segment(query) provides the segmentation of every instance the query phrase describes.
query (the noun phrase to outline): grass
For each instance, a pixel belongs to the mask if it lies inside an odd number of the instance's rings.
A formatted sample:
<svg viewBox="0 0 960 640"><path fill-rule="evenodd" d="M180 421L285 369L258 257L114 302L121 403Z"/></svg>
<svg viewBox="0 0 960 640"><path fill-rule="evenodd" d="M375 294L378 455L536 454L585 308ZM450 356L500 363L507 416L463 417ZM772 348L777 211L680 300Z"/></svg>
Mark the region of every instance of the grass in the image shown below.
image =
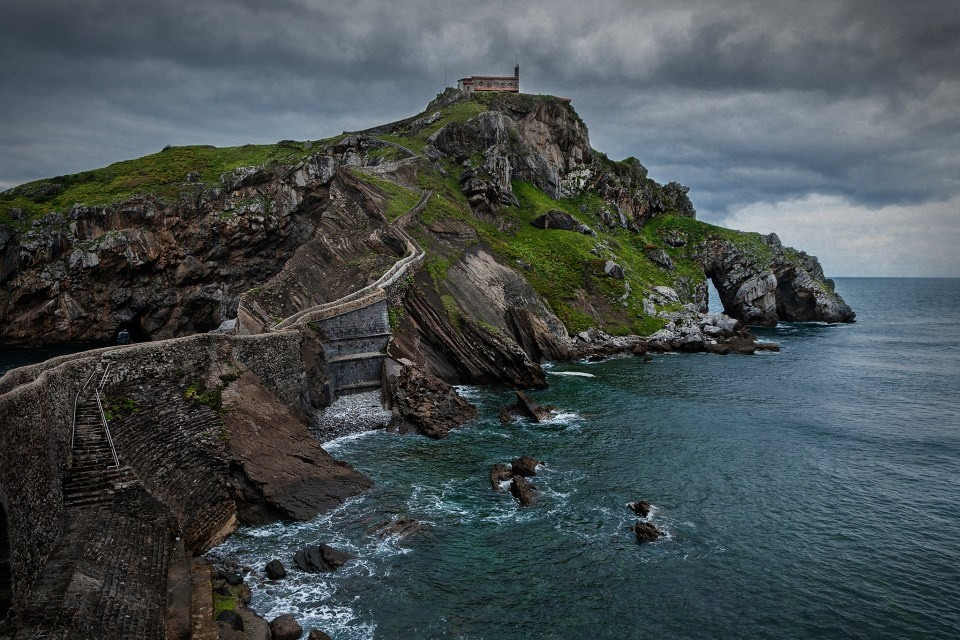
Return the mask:
<svg viewBox="0 0 960 640"><path fill-rule="evenodd" d="M416 205L420 198L420 194L410 189L395 183L361 171L353 169L352 173L357 179L376 188L384 194L386 198L385 216L392 222L400 217Z"/></svg>
<svg viewBox="0 0 960 640"><path fill-rule="evenodd" d="M238 597L235 592L236 588L230 588L231 595L227 596L214 592L213 593L213 618L215 621L222 611L234 611L237 609L239 602Z"/></svg>
<svg viewBox="0 0 960 640"><path fill-rule="evenodd" d="M27 183L0 193L0 222L22 229L43 215L55 211L66 213L75 205L104 205L119 202L138 194L150 194L166 201L176 201L184 193L196 194L200 186L187 181L188 174L195 174L196 182L208 185L220 183L221 176L242 167L269 167L295 163L319 150L327 141L309 144L302 142L285 141L269 145L248 145L220 148L204 145L169 147L159 152L135 159L118 162L102 168ZM21 209L21 220L13 219L14 209Z"/></svg>
<svg viewBox="0 0 960 640"><path fill-rule="evenodd" d="M672 231L677 231L687 239L687 246L676 249L665 247L672 257L685 258L693 248L713 238L729 241L738 247L746 254L759 262L769 262L772 258L772 250L763 240L763 236L759 233L734 230L714 225L691 218L672 216L663 216L652 219L643 229L646 240L659 242L662 236Z"/></svg>
<svg viewBox="0 0 960 640"><path fill-rule="evenodd" d="M206 384L203 380L198 380L189 385L184 393L184 397L188 400L204 405L208 407L218 414L222 414L224 410L222 403L221 388L208 388Z"/></svg>

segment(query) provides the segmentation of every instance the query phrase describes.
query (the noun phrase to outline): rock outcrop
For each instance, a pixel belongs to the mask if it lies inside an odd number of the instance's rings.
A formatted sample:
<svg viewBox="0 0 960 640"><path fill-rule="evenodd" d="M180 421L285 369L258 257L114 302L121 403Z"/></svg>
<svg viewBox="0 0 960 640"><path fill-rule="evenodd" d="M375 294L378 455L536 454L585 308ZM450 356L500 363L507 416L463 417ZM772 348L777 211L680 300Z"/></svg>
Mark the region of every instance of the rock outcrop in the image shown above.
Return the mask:
<svg viewBox="0 0 960 640"><path fill-rule="evenodd" d="M515 474L512 479L509 491L521 506L531 506L536 500L538 491L536 487L523 477Z"/></svg>
<svg viewBox="0 0 960 640"><path fill-rule="evenodd" d="M386 376L391 400L390 404L408 426L419 433L434 438L445 438L451 430L458 427L477 415L476 408L458 395L453 387L406 360L406 364L398 363L388 364Z"/></svg>
<svg viewBox="0 0 960 640"><path fill-rule="evenodd" d="M664 534L652 524L648 522L638 521L632 528L638 543L651 542L655 541Z"/></svg>
<svg viewBox="0 0 960 640"><path fill-rule="evenodd" d="M297 551L294 557L294 562L300 570L312 573L334 572L355 557L350 554L324 544L309 546Z"/></svg>
<svg viewBox="0 0 960 640"><path fill-rule="evenodd" d="M772 326L779 321L805 321L852 322L856 315L835 291L833 281L826 278L817 259L804 253L784 247L774 233L761 238L768 251L757 251L755 245L746 247L731 240L718 237L710 238L697 249L697 258L706 274L714 283L726 313L749 324Z"/></svg>

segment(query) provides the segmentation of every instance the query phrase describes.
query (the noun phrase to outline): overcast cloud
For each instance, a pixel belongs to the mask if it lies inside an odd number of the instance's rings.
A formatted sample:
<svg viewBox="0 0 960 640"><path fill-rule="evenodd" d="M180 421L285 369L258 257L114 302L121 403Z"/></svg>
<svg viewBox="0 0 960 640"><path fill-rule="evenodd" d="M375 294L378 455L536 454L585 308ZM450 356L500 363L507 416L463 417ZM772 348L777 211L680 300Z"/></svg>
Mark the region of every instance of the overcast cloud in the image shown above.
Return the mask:
<svg viewBox="0 0 960 640"><path fill-rule="evenodd" d="M701 219L758 231L778 231L783 240L820 256L829 275L960 275L960 5L954 0L911 1L861 0L798 1L755 0L487 2L451 0L356 1L86 0L82 3L46 0L0 1L0 188L152 153L169 144L233 144L319 138L416 114L448 82L472 73L509 73L519 53L523 91L568 95L589 126L593 146L615 158L636 155L658 180L685 182Z"/></svg>

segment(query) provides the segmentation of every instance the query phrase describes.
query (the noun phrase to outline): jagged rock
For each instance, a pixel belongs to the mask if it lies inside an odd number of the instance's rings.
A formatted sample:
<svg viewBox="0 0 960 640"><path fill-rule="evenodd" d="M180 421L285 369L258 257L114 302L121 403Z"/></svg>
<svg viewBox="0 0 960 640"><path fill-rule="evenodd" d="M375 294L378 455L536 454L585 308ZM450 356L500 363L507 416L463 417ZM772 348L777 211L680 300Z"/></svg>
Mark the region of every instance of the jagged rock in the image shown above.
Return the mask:
<svg viewBox="0 0 960 640"><path fill-rule="evenodd" d="M350 554L336 549L324 544L314 546L309 546L297 551L294 557L294 562L301 570L313 573L334 571L355 557Z"/></svg>
<svg viewBox="0 0 960 640"><path fill-rule="evenodd" d="M698 251L697 258L716 287L727 313L746 323L770 326L781 320L790 321L852 322L856 315L845 302L835 293L827 280L817 259L804 253L785 249L773 233L763 240L771 252L768 258L746 249L729 239L713 237Z"/></svg>
<svg viewBox="0 0 960 640"><path fill-rule="evenodd" d="M541 463L537 460L526 456L522 456L512 460L511 467L512 475L528 477L536 475L536 466Z"/></svg>
<svg viewBox="0 0 960 640"><path fill-rule="evenodd" d="M228 585L235 586L239 585L243 583L243 578L239 575L233 572L227 571L220 571L219 574L220 578L224 580Z"/></svg>
<svg viewBox="0 0 960 640"><path fill-rule="evenodd" d="M296 640L301 637L303 630L292 614L283 614L270 622L270 629L273 640Z"/></svg>
<svg viewBox="0 0 960 640"><path fill-rule="evenodd" d="M645 253L648 258L655 264L663 268L671 271L674 269L674 265L673 261L667 253L662 249L648 249Z"/></svg>
<svg viewBox="0 0 960 640"><path fill-rule="evenodd" d="M635 534L638 543L651 542L656 540L663 535L661 531L656 528L653 524L646 522L638 521L632 528Z"/></svg>
<svg viewBox="0 0 960 640"><path fill-rule="evenodd" d="M406 423L410 425L420 433L433 438L446 438L450 431L476 416L476 408L458 395L452 386L411 363L407 366L389 367L387 376L393 407Z"/></svg>
<svg viewBox="0 0 960 640"><path fill-rule="evenodd" d="M552 209L534 219L531 223L533 226L542 229L556 229L568 231L573 231L578 230L578 223L570 214L556 209Z"/></svg>
<svg viewBox="0 0 960 640"><path fill-rule="evenodd" d="M648 514L652 505L648 502L644 501L640 501L636 502L632 502L627 505L632 511L641 517L647 517Z"/></svg>
<svg viewBox="0 0 960 640"><path fill-rule="evenodd" d="M502 463L491 465L489 475L491 486L495 491L501 491L501 483L512 478L513 474L511 467Z"/></svg>
<svg viewBox="0 0 960 640"><path fill-rule="evenodd" d="M222 623L229 628L238 631L244 631L244 622L240 614L232 610L225 610L220 612L216 619L218 623Z"/></svg>
<svg viewBox="0 0 960 640"><path fill-rule="evenodd" d="M269 579L274 580L279 580L285 578L287 574L284 566L280 560L274 559L265 565L265 571Z"/></svg>
<svg viewBox="0 0 960 640"><path fill-rule="evenodd" d="M271 633L268 621L254 612L247 608L237 611L243 620L244 627L243 636L245 640L271 640Z"/></svg>
<svg viewBox="0 0 960 640"><path fill-rule="evenodd" d="M608 260L604 267L604 273L608 276L617 279L624 279L624 273L622 267L618 264L613 261Z"/></svg>
<svg viewBox="0 0 960 640"><path fill-rule="evenodd" d="M523 506L530 506L535 502L537 494L537 488L533 485L522 476L513 476L510 486L510 492L517 501Z"/></svg>
<svg viewBox="0 0 960 640"><path fill-rule="evenodd" d="M516 416L525 417L535 422L541 422L552 417L553 411L547 407L543 407L533 400L524 391L515 391L517 400L516 404L506 408L507 412L511 415Z"/></svg>
<svg viewBox="0 0 960 640"><path fill-rule="evenodd" d="M331 636L322 631L316 629L312 629L308 636L308 640L332 640Z"/></svg>
<svg viewBox="0 0 960 640"><path fill-rule="evenodd" d="M499 411L499 418L501 424L508 424L513 422L514 418L511 414L508 407L501 407Z"/></svg>

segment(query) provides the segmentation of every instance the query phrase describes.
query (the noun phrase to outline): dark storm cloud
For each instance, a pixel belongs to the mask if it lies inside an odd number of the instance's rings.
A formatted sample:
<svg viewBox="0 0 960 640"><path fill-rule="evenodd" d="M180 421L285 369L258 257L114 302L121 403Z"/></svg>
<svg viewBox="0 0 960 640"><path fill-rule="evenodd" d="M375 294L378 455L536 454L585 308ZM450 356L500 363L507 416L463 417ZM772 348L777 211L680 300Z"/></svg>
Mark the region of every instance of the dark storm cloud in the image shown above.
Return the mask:
<svg viewBox="0 0 960 640"><path fill-rule="evenodd" d="M286 0L270 2L88 0L82 3L36 0L0 3L0 86L4 87L0 104L0 186L87 168L159 150L165 144L207 143L220 145L322 137L416 113L442 87L445 70L450 83L465 74L509 72L515 52L520 55L524 90L570 96L590 127L593 145L615 157L638 156L658 179L685 182L703 218L718 221L756 203L776 203L818 194L866 208L950 201L960 193L960 111L960 13L955 0L904 2L870 0L790 1L572 2L381 1L329 2Z"/></svg>

